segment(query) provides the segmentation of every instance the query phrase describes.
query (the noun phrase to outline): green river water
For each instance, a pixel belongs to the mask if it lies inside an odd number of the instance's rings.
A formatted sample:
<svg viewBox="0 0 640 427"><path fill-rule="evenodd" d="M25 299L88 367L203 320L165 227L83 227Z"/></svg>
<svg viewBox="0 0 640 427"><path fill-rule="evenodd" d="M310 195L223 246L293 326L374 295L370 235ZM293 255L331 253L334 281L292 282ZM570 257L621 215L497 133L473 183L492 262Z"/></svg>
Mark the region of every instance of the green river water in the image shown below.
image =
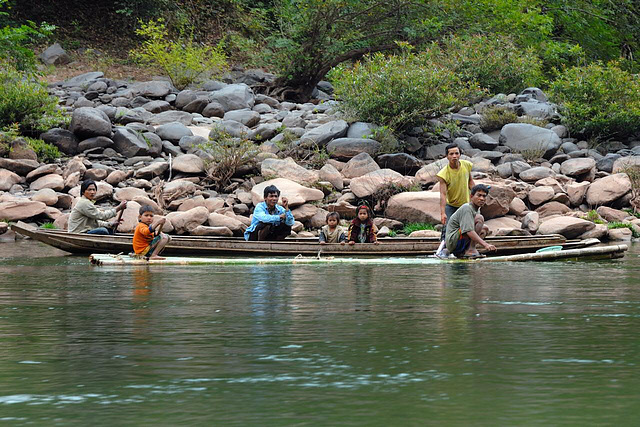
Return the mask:
<svg viewBox="0 0 640 427"><path fill-rule="evenodd" d="M438 425L486 426L639 425L640 417L640 245L635 244L623 260L605 261L469 265L462 262L427 266L312 265L101 267L90 266L86 257L69 256L35 242L0 243L0 425L221 425L248 426L286 425L405 426Z"/></svg>

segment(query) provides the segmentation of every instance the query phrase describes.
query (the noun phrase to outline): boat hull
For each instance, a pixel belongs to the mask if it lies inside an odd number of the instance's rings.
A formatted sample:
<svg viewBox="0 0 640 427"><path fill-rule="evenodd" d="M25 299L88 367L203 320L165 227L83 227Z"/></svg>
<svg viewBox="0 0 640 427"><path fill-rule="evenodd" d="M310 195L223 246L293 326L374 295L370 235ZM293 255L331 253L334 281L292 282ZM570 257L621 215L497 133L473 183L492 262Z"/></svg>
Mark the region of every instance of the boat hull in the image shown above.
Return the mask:
<svg viewBox="0 0 640 427"><path fill-rule="evenodd" d="M439 246L439 238L397 238L379 239L380 245L366 244L346 245L334 244L320 245L316 239L288 239L276 242L248 242L240 238L230 238L187 236L173 236L163 252L166 255L190 255L195 256L226 255L261 255L266 256L315 255L320 254L338 256L412 256L433 254ZM132 234L120 234L109 236L101 236L40 229L20 222L11 226L15 232L70 253L77 254L108 253L128 253L132 251ZM487 238L497 249L494 255L504 255L531 252L544 247L568 244L562 235L541 235L539 236L500 236Z"/></svg>

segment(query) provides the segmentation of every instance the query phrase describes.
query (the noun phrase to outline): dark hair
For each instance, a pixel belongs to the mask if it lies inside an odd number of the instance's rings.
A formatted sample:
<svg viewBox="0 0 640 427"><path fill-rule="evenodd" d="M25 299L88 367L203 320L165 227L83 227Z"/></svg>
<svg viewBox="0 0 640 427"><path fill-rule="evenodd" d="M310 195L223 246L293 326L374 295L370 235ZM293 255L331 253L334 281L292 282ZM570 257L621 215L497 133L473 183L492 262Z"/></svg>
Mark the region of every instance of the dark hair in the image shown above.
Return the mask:
<svg viewBox="0 0 640 427"><path fill-rule="evenodd" d="M481 191L485 192L488 196L491 186L490 185L482 184L476 184L478 185L474 185L471 190L471 195L474 195L476 192Z"/></svg>
<svg viewBox="0 0 640 427"><path fill-rule="evenodd" d="M82 196L89 186L94 185L96 188L97 190L97 186L96 183L92 180L88 179L88 180L83 181L80 188L80 195Z"/></svg>
<svg viewBox="0 0 640 427"><path fill-rule="evenodd" d="M140 215L144 214L146 212L150 212L155 213L155 209L150 205L146 204L140 207L139 212Z"/></svg>
<svg viewBox="0 0 640 427"><path fill-rule="evenodd" d="M363 209L367 211L368 217L365 223L372 225L373 223L373 214L371 209L366 205L360 205L357 209L356 213L356 217L353 219L352 224L359 226L362 222L358 216L359 211Z"/></svg>
<svg viewBox="0 0 640 427"><path fill-rule="evenodd" d="M266 198L269 194L274 193L280 196L280 190L274 185L270 185L264 188L263 196L266 200Z"/></svg>
<svg viewBox="0 0 640 427"><path fill-rule="evenodd" d="M449 150L454 148L458 148L458 149L461 155L462 154L462 150L460 148L457 143L450 143L452 144L448 144L445 148L445 155L448 155Z"/></svg>
<svg viewBox="0 0 640 427"><path fill-rule="evenodd" d="M326 221L327 223L330 218L334 218L338 221L340 220L340 216L338 212L329 212L326 216Z"/></svg>

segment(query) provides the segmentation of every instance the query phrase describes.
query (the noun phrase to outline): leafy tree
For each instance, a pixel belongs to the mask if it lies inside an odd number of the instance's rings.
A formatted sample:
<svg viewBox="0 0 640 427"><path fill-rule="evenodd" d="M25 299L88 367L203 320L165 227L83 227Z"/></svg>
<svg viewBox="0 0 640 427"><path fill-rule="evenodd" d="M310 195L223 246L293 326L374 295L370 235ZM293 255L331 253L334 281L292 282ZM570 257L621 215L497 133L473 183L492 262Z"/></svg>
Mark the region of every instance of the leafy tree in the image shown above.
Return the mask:
<svg viewBox="0 0 640 427"><path fill-rule="evenodd" d="M330 69L343 62L360 58L365 54L397 48L395 41L408 41L415 43L428 39L437 32L438 23L430 19L429 2L425 0L280 0L274 7L277 30L268 40L268 58L279 73L279 78L270 93L283 98L301 101L307 101L316 85Z"/></svg>

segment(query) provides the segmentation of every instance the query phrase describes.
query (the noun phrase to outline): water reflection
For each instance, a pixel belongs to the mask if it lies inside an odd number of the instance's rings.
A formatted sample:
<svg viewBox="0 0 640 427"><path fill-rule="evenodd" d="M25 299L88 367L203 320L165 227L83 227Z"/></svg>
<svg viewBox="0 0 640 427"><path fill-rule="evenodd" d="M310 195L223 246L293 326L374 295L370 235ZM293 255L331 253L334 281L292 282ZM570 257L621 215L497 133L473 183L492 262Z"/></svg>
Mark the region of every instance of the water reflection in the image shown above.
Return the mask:
<svg viewBox="0 0 640 427"><path fill-rule="evenodd" d="M637 367L640 362L637 337L640 316L639 247L622 262L513 264L479 266L461 263L427 266L225 266L102 268L89 266L85 257L60 257L43 252L31 259L0 245L0 376L0 415L13 424L88 424L98 418L105 424L137 423L254 425L287 424L421 425L428 422L448 425L485 424L624 424L640 415L635 399L639 385ZM18 244L20 252L30 247Z"/></svg>

